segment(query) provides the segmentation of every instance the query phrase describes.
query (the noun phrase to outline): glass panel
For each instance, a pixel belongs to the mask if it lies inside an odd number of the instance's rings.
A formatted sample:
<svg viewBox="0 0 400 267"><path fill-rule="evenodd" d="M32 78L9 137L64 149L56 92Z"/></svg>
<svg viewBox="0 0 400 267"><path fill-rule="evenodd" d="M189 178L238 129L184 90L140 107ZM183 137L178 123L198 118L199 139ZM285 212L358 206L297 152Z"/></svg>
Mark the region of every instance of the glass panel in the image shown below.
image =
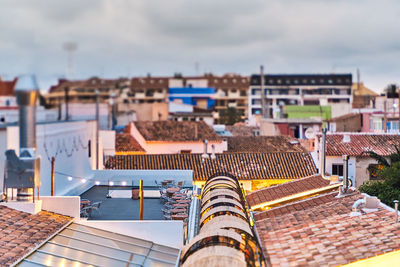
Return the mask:
<svg viewBox="0 0 400 267"><path fill-rule="evenodd" d="M69 260L54 256L38 252L33 253L35 254L30 255L27 259L28 259L39 264L47 266L71 266L88 267L93 265L83 264L85 263L80 263L76 261Z"/></svg>
<svg viewBox="0 0 400 267"><path fill-rule="evenodd" d="M46 244L42 250L43 250L49 246L55 246L58 244L69 246L72 249L89 251L90 252L97 253L101 255L115 258L120 259L125 261L129 261L129 259L135 254L115 249L109 248L95 244L88 243L77 240L73 240L63 237L59 236L54 239L50 241L51 243ZM135 262L140 263L144 261L144 256L135 255ZM67 254L62 254L62 256L69 257ZM55 252L49 251L55 254L59 254ZM54 243L58 243L56 244L50 244L54 242Z"/></svg>
<svg viewBox="0 0 400 267"><path fill-rule="evenodd" d="M117 239L118 240L123 241L141 246L150 248L152 243L148 241L141 239L131 237L115 233L98 229L82 225L76 224L75 223L68 226L68 229L73 229L101 236L107 238Z"/></svg>
<svg viewBox="0 0 400 267"><path fill-rule="evenodd" d="M43 266L32 262L29 262L25 260L24 261L17 265L17 266L28 267L38 267Z"/></svg>
<svg viewBox="0 0 400 267"><path fill-rule="evenodd" d="M152 248L152 250L160 251L166 253L171 254L177 256L178 256L179 252L179 249L177 249L170 247L165 246L156 244L154 244Z"/></svg>
<svg viewBox="0 0 400 267"><path fill-rule="evenodd" d="M175 266L175 263L171 264L158 261L153 259L147 258L143 266L146 267L168 267Z"/></svg>
<svg viewBox="0 0 400 267"><path fill-rule="evenodd" d="M41 248L38 252L48 252L56 255L60 257L64 257L78 261L86 262L90 264L106 266L113 266L117 267L118 266L125 267L127 263L126 261L120 261L115 259L111 259L103 256L87 253L79 250L70 249L52 244L47 244ZM56 265L51 265L54 266Z"/></svg>
<svg viewBox="0 0 400 267"><path fill-rule="evenodd" d="M69 229L64 229L60 234L60 235L64 235L70 237L71 237L105 246L107 246L132 252L143 255L147 255L148 249L135 245L133 242L129 244L127 243L109 239L85 233L77 232L74 231ZM71 240L70 242L75 242Z"/></svg>
<svg viewBox="0 0 400 267"><path fill-rule="evenodd" d="M153 251L153 250L149 253L148 258L156 259L160 260L164 262L164 261L172 263L175 263L177 259L177 256L173 255L166 254L161 252Z"/></svg>

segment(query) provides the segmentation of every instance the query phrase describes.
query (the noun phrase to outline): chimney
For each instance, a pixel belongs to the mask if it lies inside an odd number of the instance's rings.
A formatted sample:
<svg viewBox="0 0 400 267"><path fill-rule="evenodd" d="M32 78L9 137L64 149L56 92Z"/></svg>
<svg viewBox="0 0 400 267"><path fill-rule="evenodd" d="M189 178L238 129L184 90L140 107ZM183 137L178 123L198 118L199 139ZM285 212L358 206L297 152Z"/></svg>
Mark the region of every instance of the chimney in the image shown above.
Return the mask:
<svg viewBox="0 0 400 267"><path fill-rule="evenodd" d="M343 155L344 164L343 175L343 192L346 193L347 193L349 187L348 174L348 161L350 157L351 156L345 155Z"/></svg>
<svg viewBox="0 0 400 267"><path fill-rule="evenodd" d="M214 160L216 159L215 150L215 146L213 143L211 147L212 149L211 159Z"/></svg>
<svg viewBox="0 0 400 267"><path fill-rule="evenodd" d="M202 154L202 158L204 159L208 159L209 157L208 152L207 154L208 140L206 139L202 142L204 142L204 153Z"/></svg>
<svg viewBox="0 0 400 267"><path fill-rule="evenodd" d="M344 133L342 142L345 143L350 143L351 141L350 135L349 134L345 134Z"/></svg>
<svg viewBox="0 0 400 267"><path fill-rule="evenodd" d="M36 104L38 97L38 87L35 76L23 76L18 79L15 90L18 106L19 104L19 116L20 148L20 156L28 149L32 150L36 149ZM31 158L35 155L31 153Z"/></svg>
<svg viewBox="0 0 400 267"><path fill-rule="evenodd" d="M330 178L326 177L325 178L325 174L326 158L326 134L327 130L328 129L324 128L322 130L322 145L321 150L320 167L320 172L323 178L328 179Z"/></svg>
<svg viewBox="0 0 400 267"><path fill-rule="evenodd" d="M20 158L34 158L36 153L36 103L38 98L39 90L35 76L31 75L20 76L15 87L15 92L19 109L19 128ZM17 188L17 201L30 201L33 197L33 188Z"/></svg>

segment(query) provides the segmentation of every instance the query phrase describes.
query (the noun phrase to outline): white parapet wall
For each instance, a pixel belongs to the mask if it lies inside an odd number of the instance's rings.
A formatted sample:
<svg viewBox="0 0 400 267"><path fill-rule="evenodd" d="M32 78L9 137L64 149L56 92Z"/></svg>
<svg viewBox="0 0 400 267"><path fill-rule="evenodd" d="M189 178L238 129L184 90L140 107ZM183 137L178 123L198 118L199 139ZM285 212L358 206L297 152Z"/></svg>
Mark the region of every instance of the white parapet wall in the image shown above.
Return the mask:
<svg viewBox="0 0 400 267"><path fill-rule="evenodd" d="M164 221L166 220L154 221L148 220L140 221L134 220L136 221L112 221L90 220L81 220L76 222L80 224L85 225L112 232L129 236L146 240L151 241L158 244L172 247L180 249L183 245L183 221Z"/></svg>
<svg viewBox="0 0 400 267"><path fill-rule="evenodd" d="M68 216L79 219L80 217L80 197L78 196L41 196L40 199L42 202L42 210L43 210L63 215Z"/></svg>

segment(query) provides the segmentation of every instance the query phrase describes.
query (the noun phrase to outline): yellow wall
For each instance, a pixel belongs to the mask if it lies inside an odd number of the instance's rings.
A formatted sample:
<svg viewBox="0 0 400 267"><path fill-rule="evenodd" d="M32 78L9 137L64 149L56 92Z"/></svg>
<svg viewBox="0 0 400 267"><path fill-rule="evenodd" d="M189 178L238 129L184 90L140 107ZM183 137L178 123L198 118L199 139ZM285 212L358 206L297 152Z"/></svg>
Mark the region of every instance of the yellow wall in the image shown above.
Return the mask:
<svg viewBox="0 0 400 267"><path fill-rule="evenodd" d="M293 181L295 179L261 179L259 180L239 180L239 183L242 183L244 188L247 192L250 192L263 188L278 184L281 184L285 182ZM194 184L200 188L205 184L205 181L194 181Z"/></svg>

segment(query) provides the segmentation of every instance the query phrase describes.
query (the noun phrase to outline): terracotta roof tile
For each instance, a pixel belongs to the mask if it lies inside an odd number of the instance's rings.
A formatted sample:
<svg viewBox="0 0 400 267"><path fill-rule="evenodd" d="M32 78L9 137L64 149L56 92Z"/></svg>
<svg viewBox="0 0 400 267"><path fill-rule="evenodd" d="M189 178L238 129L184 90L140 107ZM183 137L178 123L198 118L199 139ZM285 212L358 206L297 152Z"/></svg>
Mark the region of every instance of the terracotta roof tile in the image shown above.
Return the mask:
<svg viewBox="0 0 400 267"><path fill-rule="evenodd" d="M2 81L0 78L0 96L14 96L14 88L17 81L17 78L16 78L12 81Z"/></svg>
<svg viewBox="0 0 400 267"><path fill-rule="evenodd" d="M295 139L288 136L259 136L247 137L240 136L236 137L228 137L228 152L258 152L262 153L277 152L306 152L306 149Z"/></svg>
<svg viewBox="0 0 400 267"><path fill-rule="evenodd" d="M127 133L117 133L116 136L115 148L116 152L145 152L145 151L137 141L133 138L131 134Z"/></svg>
<svg viewBox="0 0 400 267"><path fill-rule="evenodd" d="M141 121L139 122L134 122L136 127L146 141L173 141L177 142L182 141L201 141L205 139L212 141L223 141L212 128L202 121L198 122L186 121L181 122L175 121Z"/></svg>
<svg viewBox="0 0 400 267"><path fill-rule="evenodd" d="M255 136L254 131L259 130L259 128L258 127L248 126L242 123L237 123L234 125L227 125L225 129L230 132L231 132L233 136L240 136L244 137L245 136L250 137L254 137Z"/></svg>
<svg viewBox="0 0 400 267"><path fill-rule="evenodd" d="M60 229L67 223L72 220L72 218L48 212L42 211L35 215L30 214L12 209L2 206L0 206L0 266L10 266L19 259Z"/></svg>
<svg viewBox="0 0 400 267"><path fill-rule="evenodd" d="M288 196L303 192L310 190L327 186L331 183L327 180L321 177L321 175L312 175L314 176L307 177L277 185L268 187L249 193L246 197L248 202L250 206L254 206L262 203L278 199Z"/></svg>
<svg viewBox="0 0 400 267"><path fill-rule="evenodd" d="M104 166L108 169L130 169L141 170L145 169L158 170L193 170L194 180L204 180L218 172L228 172L235 176L240 180L267 179L297 179L315 174L317 170L310 153L292 152L286 153L230 153L216 154L216 159L202 159L201 154L159 154L137 155L119 155L109 158Z"/></svg>
<svg viewBox="0 0 400 267"><path fill-rule="evenodd" d="M258 212L254 214L254 219L257 221L265 218L269 218L283 215L291 212L296 210L300 210L320 205L334 200L338 193L339 192L335 191L309 198L284 205L272 208L264 211Z"/></svg>
<svg viewBox="0 0 400 267"><path fill-rule="evenodd" d="M327 156L340 156L344 155L355 156L368 156L364 153L367 151L373 151L382 156L387 156L393 153L396 153L396 148L400 143L400 136L397 134L367 134L348 133L344 134L326 134L326 152ZM343 142L344 135L349 138L349 142ZM322 140L320 134L318 137Z"/></svg>
<svg viewBox="0 0 400 267"><path fill-rule="evenodd" d="M289 212L256 221L257 232L259 233L265 254L273 266L288 265L292 266L301 264L319 266L337 266L400 249L400 232L394 221L394 213L380 207L374 211L357 216L349 217L353 203L363 197L358 193L345 197L337 198L322 204ZM292 203L287 208L296 206Z"/></svg>

